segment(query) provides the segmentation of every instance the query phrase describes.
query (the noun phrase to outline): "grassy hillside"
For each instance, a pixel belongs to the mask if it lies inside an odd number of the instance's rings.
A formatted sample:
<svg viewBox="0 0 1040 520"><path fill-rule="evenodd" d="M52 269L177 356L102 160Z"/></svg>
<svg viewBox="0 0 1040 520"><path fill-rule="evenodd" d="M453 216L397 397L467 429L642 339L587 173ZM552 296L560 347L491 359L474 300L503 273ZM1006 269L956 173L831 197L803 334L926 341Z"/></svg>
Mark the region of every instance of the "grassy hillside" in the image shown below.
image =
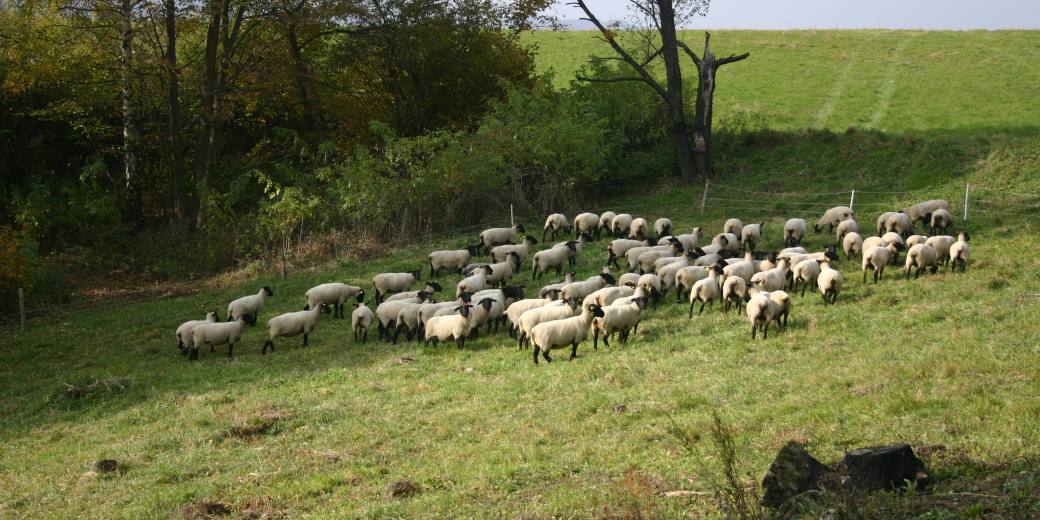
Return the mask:
<svg viewBox="0 0 1040 520"><path fill-rule="evenodd" d="M717 231L726 217L766 222L766 248L779 248L781 223L790 216L812 219L856 188L861 227L870 229L878 213L926 198L948 197L959 214L966 181L976 187L969 221L974 261L966 274L941 273L906 282L891 269L879 285L861 283L857 260L840 262L848 283L836 306L824 308L818 294L796 296L789 330L752 343L746 318L713 310L687 320L687 306L668 303L647 315L633 342L595 350L582 344L578 359L533 367L530 351L518 351L504 333L482 337L462 351L409 344L353 343L348 323L324 318L305 349L298 338L280 341L277 352L262 357L263 328L250 329L233 359L207 352L193 365L178 356L172 332L177 324L268 284L275 289L263 316L301 308L306 288L333 279L368 286L373 273L418 267L429 250L473 241L468 235L402 249L389 257L361 263L346 261L289 277L258 279L242 286L102 311L81 310L5 333L0 341L0 517L174 517L198 513L208 503L223 503L236 514L338 517L698 517L717 512L712 493L719 478L719 458L708 433L716 411L735 434L741 474L759 480L776 450L789 439L803 440L822 461L837 460L846 449L899 440L922 446L938 483L930 495L884 497L870 507L878 518L936 513L933 517L1022 517L1040 514L1040 405L1038 401L1040 260L1035 255L1038 198L1021 195L1040 193L1040 134L1037 129L1038 96L1027 88L1037 79L1040 38L1036 33L915 33L858 32L718 33L719 52L751 50L753 60L727 68L719 93L721 118L739 105L754 107L769 127L732 139L722 155L704 214L699 210L703 187L654 186L595 208L672 218L680 230L697 225ZM561 55L549 42L577 46L586 34L537 34L547 58ZM93 459L120 459L126 472L84 478ZM579 278L602 268L602 243L580 258ZM419 486L417 494L393 499L389 485L405 479ZM665 499L659 491L697 490L701 495ZM902 66L893 68L885 58L898 48ZM820 130L804 131L824 106ZM829 236L812 235L809 248L832 242ZM517 279L534 292L528 268ZM802 65L817 72L796 83Z"/></svg>

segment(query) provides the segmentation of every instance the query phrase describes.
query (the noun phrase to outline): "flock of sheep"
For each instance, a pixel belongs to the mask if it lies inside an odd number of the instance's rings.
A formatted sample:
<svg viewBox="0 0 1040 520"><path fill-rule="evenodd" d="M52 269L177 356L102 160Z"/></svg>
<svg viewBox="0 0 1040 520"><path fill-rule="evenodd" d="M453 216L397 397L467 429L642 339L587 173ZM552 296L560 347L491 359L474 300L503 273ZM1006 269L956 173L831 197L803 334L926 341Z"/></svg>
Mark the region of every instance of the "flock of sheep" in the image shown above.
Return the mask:
<svg viewBox="0 0 1040 520"><path fill-rule="evenodd" d="M790 218L784 226L785 249L767 252L755 250L763 235L764 223L745 224L730 218L708 244L701 245L703 231L698 227L686 234L673 235L672 222L665 217L654 221L608 211L602 214L582 213L570 220L558 212L547 217L541 239L575 236L536 252L539 241L520 225L488 229L479 234L479 243L462 249L430 252L428 262L431 278L446 270L461 274L452 299L435 301L443 286L434 280L414 291L423 271L378 274L371 280L376 306L374 311L364 303L366 293L362 288L341 283L325 283L307 290L305 310L278 315L267 321L268 336L261 353L274 349L275 338L302 334L304 347L322 314L333 312L344 319L344 307L354 299L351 321L355 341L367 341L367 331L375 322L380 339L396 343L402 331L408 340L429 342L453 341L460 349L484 327L489 335L505 325L520 349L531 345L534 363L551 360L550 350L571 347L571 360L592 329L597 350L600 336L606 346L616 332L623 343L636 331L648 306L656 307L672 290L678 303L689 302L689 317L719 300L723 311L744 306L754 340L759 330L765 338L772 322L778 329L787 325L794 291L819 290L825 305L836 303L844 282L841 272L831 267L840 247L848 259L860 255L864 283L870 270L876 284L888 265L898 265L900 252L906 251L904 269L906 276L952 264L952 270L965 269L969 259L968 234L945 235L954 222L946 200L929 200L895 212L887 212L877 217L877 236L863 237L851 207L831 207L813 226L815 233L835 233L836 242L814 253L801 246L808 227L804 219ZM199 347L228 345L229 357L247 326L255 324L266 298L274 294L269 286L229 303L225 323L212 311L204 319L185 322L176 331L180 351L197 360ZM572 272L567 272L564 280L541 287L536 297L526 298L524 285L510 285L530 257L532 282L551 270L560 275L605 234L615 238L606 246L607 259L602 271L585 280L575 280ZM623 257L628 270L615 279L610 266L620 270ZM917 222L923 223L930 236L914 234ZM486 252L487 262L473 261Z"/></svg>

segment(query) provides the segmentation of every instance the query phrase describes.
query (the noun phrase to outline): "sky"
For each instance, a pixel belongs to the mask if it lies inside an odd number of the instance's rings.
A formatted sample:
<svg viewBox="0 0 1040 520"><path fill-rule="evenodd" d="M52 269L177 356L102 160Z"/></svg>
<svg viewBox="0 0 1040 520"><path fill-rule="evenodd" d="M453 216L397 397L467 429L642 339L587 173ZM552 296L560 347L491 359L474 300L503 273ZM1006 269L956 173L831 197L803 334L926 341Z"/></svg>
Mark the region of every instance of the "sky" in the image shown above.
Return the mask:
<svg viewBox="0 0 1040 520"><path fill-rule="evenodd" d="M694 28L783 29L809 28L830 29L857 28L926 29L1040 29L1040 0L761 0L712 0L708 16L694 21ZM626 19L628 0L586 0L588 5L600 20ZM568 6L565 1L557 0L555 11L561 19L576 19L583 15L577 7Z"/></svg>

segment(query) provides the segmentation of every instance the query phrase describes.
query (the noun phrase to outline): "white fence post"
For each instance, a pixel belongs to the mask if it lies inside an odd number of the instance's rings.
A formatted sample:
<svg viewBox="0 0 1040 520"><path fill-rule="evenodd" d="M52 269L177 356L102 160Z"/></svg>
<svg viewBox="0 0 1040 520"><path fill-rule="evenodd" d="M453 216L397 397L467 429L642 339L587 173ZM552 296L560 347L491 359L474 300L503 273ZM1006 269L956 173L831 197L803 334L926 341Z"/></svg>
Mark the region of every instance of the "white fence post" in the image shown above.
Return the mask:
<svg viewBox="0 0 1040 520"><path fill-rule="evenodd" d="M965 190L963 220L967 222L968 216L969 192L970 187L970 183L966 183Z"/></svg>
<svg viewBox="0 0 1040 520"><path fill-rule="evenodd" d="M513 204L510 204L510 225L511 227L515 225L514 220Z"/></svg>
<svg viewBox="0 0 1040 520"><path fill-rule="evenodd" d="M702 197L702 201L700 210L701 214L703 214L705 210L708 190L708 180L709 179L705 178L705 185Z"/></svg>
<svg viewBox="0 0 1040 520"><path fill-rule="evenodd" d="M850 209L854 209L855 193L856 193L854 189L851 192L851 196L849 206Z"/></svg>

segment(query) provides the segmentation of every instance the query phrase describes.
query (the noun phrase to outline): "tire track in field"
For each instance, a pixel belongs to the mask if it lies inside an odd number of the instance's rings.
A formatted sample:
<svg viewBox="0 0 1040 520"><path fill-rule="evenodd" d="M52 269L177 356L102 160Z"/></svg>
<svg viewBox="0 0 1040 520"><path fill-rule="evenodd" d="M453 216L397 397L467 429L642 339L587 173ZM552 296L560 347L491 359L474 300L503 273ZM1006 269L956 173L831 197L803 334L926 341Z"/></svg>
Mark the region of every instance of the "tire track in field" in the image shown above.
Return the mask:
<svg viewBox="0 0 1040 520"><path fill-rule="evenodd" d="M824 102L813 116L810 125L811 128L823 128L827 120L834 111L839 100L843 95L847 85L849 77L855 61L847 52L841 58L847 63L834 83Z"/></svg>
<svg viewBox="0 0 1040 520"><path fill-rule="evenodd" d="M865 128L872 129L877 129L880 122L887 112L891 103L891 100L895 92L896 82L901 66L899 60L906 48L910 40L920 35L920 32L913 32L897 44L888 59L889 63L884 70L886 71L881 83L878 93L878 103Z"/></svg>

